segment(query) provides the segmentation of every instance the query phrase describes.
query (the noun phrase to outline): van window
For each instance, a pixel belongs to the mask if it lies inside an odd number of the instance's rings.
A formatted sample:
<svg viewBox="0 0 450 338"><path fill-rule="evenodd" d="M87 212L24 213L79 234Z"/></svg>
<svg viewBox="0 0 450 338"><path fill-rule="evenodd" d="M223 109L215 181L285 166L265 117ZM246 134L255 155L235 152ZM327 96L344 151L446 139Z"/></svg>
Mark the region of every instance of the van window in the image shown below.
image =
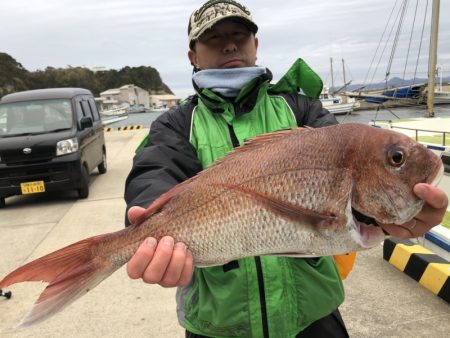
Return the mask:
<svg viewBox="0 0 450 338"><path fill-rule="evenodd" d="M93 114L94 121L96 121L100 119L100 117L98 111L97 106L94 100L95 99L89 98L88 103L89 101L89 105Z"/></svg>
<svg viewBox="0 0 450 338"><path fill-rule="evenodd" d="M77 116L77 120L78 122L85 116L82 107L81 102L82 101L78 99L76 100L75 101L75 107Z"/></svg>
<svg viewBox="0 0 450 338"><path fill-rule="evenodd" d="M83 114L84 116L93 118L92 114L91 109L87 101L83 100L81 103Z"/></svg>
<svg viewBox="0 0 450 338"><path fill-rule="evenodd" d="M0 104L0 136L8 136L24 134L35 134L52 132L63 129L70 129L73 123L71 103L70 100L53 99L55 100L41 100L20 102Z"/></svg>

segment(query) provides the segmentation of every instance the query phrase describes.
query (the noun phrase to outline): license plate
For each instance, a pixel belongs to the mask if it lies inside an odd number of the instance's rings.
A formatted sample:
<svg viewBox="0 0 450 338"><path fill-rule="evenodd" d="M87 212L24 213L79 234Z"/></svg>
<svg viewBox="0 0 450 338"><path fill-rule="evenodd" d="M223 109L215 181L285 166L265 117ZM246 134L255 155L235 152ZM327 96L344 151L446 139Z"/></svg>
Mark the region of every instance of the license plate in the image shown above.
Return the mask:
<svg viewBox="0 0 450 338"><path fill-rule="evenodd" d="M22 194L29 194L45 192L45 188L44 181L36 181L34 182L29 182L21 183L21 190Z"/></svg>

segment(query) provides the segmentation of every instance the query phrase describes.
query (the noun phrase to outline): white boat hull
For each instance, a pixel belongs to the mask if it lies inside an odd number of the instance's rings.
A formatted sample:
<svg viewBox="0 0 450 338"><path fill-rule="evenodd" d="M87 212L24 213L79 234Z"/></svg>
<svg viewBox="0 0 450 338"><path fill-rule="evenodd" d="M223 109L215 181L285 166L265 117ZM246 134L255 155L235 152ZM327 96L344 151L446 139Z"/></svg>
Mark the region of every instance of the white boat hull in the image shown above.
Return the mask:
<svg viewBox="0 0 450 338"><path fill-rule="evenodd" d="M442 91L436 91L434 94L434 101L433 99L434 104L450 104L450 92Z"/></svg>
<svg viewBox="0 0 450 338"><path fill-rule="evenodd" d="M127 109L128 108L115 108L117 109L113 109L100 111L100 115L103 116L117 116L126 115L128 114Z"/></svg>
<svg viewBox="0 0 450 338"><path fill-rule="evenodd" d="M352 112L353 111L355 107L359 107L359 102L341 103L334 103L328 99L321 99L323 107L328 110L331 114L338 115L348 114Z"/></svg>

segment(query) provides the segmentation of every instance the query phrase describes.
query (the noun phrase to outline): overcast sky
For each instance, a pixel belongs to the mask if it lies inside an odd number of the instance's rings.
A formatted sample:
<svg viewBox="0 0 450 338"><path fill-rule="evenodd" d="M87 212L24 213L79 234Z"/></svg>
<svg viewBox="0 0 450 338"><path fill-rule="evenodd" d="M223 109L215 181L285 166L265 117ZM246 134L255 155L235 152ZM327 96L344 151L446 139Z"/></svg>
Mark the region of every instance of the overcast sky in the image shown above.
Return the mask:
<svg viewBox="0 0 450 338"><path fill-rule="evenodd" d="M188 0L0 0L0 51L8 53L29 70L44 69L48 66L58 67L77 66L93 67L98 66L117 69L127 66L152 66L158 70L164 82L179 96L183 97L191 92L191 67L187 57L188 44L187 27L189 14L200 5L203 1ZM385 47L385 41L391 30L394 36L396 29L393 24L404 1L398 0L249 0L241 3L248 6L259 29L258 64L270 68L277 80L297 58L301 57L315 69L327 84L331 84L330 67L330 57L334 59L335 85L343 82L341 59L345 59L347 78L355 83L370 82L377 63L381 60L374 80L383 80L391 50L390 46ZM407 52L416 9L417 0L409 0L403 28L391 72L392 76L403 77L405 61L408 57L406 78L413 77L418 51L426 4L432 0L418 0L417 12L409 56ZM444 75L450 76L450 0L441 0L438 63L444 67ZM429 5L427 22L424 33L419 75L426 78L429 39L431 6ZM392 11L393 15L377 54L375 53ZM383 58L379 57L384 48Z"/></svg>

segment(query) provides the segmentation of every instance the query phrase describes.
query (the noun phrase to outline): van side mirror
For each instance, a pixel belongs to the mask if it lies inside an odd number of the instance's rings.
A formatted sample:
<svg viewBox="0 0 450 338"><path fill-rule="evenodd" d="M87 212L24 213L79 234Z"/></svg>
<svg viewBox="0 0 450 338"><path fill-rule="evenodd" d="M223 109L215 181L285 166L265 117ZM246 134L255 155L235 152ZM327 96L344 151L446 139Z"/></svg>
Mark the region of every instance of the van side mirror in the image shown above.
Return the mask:
<svg viewBox="0 0 450 338"><path fill-rule="evenodd" d="M83 129L89 128L93 126L93 121L91 117L82 117L80 121L80 124L81 130L85 130Z"/></svg>

